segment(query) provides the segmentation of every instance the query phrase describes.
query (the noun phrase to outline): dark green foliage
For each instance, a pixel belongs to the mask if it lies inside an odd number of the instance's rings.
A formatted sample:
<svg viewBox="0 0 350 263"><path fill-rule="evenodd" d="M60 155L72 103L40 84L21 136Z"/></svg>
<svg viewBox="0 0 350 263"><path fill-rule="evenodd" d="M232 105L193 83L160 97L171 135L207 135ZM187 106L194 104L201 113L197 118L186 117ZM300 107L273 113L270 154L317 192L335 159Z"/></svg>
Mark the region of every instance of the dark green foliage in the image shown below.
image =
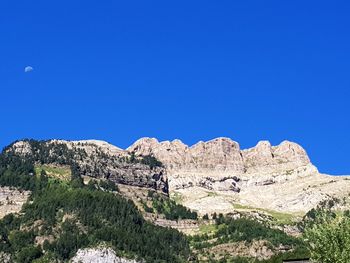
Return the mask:
<svg viewBox="0 0 350 263"><path fill-rule="evenodd" d="M290 252L282 253L272 256L270 259L264 260L260 260L252 258L242 257L234 257L226 256L223 258L219 260L211 260L208 262L215 263L228 263L226 262L233 263L281 263L285 260L291 260L306 259L310 257L309 253L306 248L302 248L298 247L294 251Z"/></svg>
<svg viewBox="0 0 350 263"><path fill-rule="evenodd" d="M203 215L202 219L207 220L209 220L209 218L208 214L204 214L206 215Z"/></svg>
<svg viewBox="0 0 350 263"><path fill-rule="evenodd" d="M33 155L18 156L10 146L0 156L0 185L12 186L32 191L31 202L24 205L21 217L9 215L0 221L0 251L11 253L18 262L29 262L42 255L41 248L34 245L34 237L40 235L52 235L54 230L56 238L54 242L50 243L46 241L44 245L46 255L50 254L59 259L66 260L71 257L79 248L106 242L112 246L117 251L126 255L143 258L148 262L181 262L187 259L190 253L189 244L185 236L176 230L156 226L145 221L133 203L109 191L118 191L117 185L109 180L91 183L84 187L80 169L73 161L73 152L63 145L58 144L54 146L34 141L29 141L33 151ZM36 176L33 163L55 163L65 165L70 165L72 172L72 181L68 184L63 184L56 180L48 180L44 170ZM138 161L154 167L160 165L155 159L147 157ZM28 227L25 231L21 227L25 225L30 226L35 222L42 222L41 229ZM63 215L70 215L70 219L63 220ZM57 154L56 158L51 158L50 152Z"/></svg>
<svg viewBox="0 0 350 263"><path fill-rule="evenodd" d="M42 252L39 247L37 247L33 245L29 245L22 248L15 256L16 262L21 263L30 263L35 259L39 258L42 256Z"/></svg>
<svg viewBox="0 0 350 263"><path fill-rule="evenodd" d="M225 223L225 219L222 213L219 213L218 217L214 216L216 217L212 219L215 219L215 223L218 225Z"/></svg>
<svg viewBox="0 0 350 263"><path fill-rule="evenodd" d="M153 207L157 212L165 215L166 219L172 220L185 219L198 219L198 216L196 212L193 212L189 209L179 204L172 200L167 197L165 197L155 194L153 194Z"/></svg>
<svg viewBox="0 0 350 263"><path fill-rule="evenodd" d="M153 208L148 206L146 203L142 203L143 207L145 211L145 212L150 213L154 213L154 209Z"/></svg>
<svg viewBox="0 0 350 263"><path fill-rule="evenodd" d="M20 157L11 152L7 153L0 154L0 185L9 186L13 186L28 190L33 190L35 187L35 181L36 181L33 163L29 160Z"/></svg>
<svg viewBox="0 0 350 263"><path fill-rule="evenodd" d="M141 156L141 161L139 161L143 164L150 166L152 168L158 167L162 167L164 165L159 161L155 158L156 157L149 155L145 155L147 156Z"/></svg>
<svg viewBox="0 0 350 263"><path fill-rule="evenodd" d="M55 227L60 226L59 238L51 244L46 243L45 248L53 253L59 258L68 259L81 247L98 244L100 242L108 242L118 251L124 251L130 255L136 255L146 259L150 262L155 262L156 258L168 262L179 262L180 258L185 259L189 254L189 246L186 237L175 230L155 226L145 221L133 203L111 193L101 191L97 189L91 190L86 187L82 188L68 187L54 183L48 185L46 189L34 197L32 203L24 206L24 215L20 218L21 224L29 224L39 219L45 222L48 233ZM38 233L19 231L19 225L15 223L13 218L7 218L1 221L1 229L4 233L3 238L9 250L19 255L30 252L26 247L34 245L34 235ZM75 220L62 222L60 215L69 214L74 216ZM9 240L7 237L9 228L13 228ZM80 225L86 231L82 231L78 226Z"/></svg>
<svg viewBox="0 0 350 263"><path fill-rule="evenodd" d="M9 237L9 242L10 240L12 248L14 251L18 251L20 250L28 244L33 243L35 236L33 232L34 231L24 231L14 230L16 231L12 231Z"/></svg>
<svg viewBox="0 0 350 263"><path fill-rule="evenodd" d="M256 240L266 240L271 247L277 247L280 245L288 246L294 249L293 251L273 256L271 259L264 261L259 261L251 259L236 258L222 261L211 261L214 262L250 262L281 263L283 259L290 259L305 258L309 256L309 254L306 248L306 244L300 239L289 236L281 230L273 229L262 223L246 218L234 219L225 217L220 214L218 215L212 215L216 217L216 229L215 233L209 236L207 235L199 235L191 237L192 246L197 250L201 250L205 248L209 248L220 244L227 243L241 242L241 241L250 243Z"/></svg>
<svg viewBox="0 0 350 263"><path fill-rule="evenodd" d="M318 206L315 208L313 208L307 212L303 219L298 225L298 227L302 230L306 229L304 228L309 228L316 224L322 224L325 218L326 219L332 219L336 218L336 213L330 209L326 207L322 206Z"/></svg>
<svg viewBox="0 0 350 263"><path fill-rule="evenodd" d="M90 190L94 190L98 189L98 185L97 181L93 180L90 180L87 185L87 188Z"/></svg>
<svg viewBox="0 0 350 263"><path fill-rule="evenodd" d="M75 252L80 248L85 246L89 244L88 236L80 231L77 226L76 222L67 220L62 225L62 231L58 240L56 240L53 244L47 245L46 243L46 248L52 251L57 254L60 259L68 259L74 256Z"/></svg>
<svg viewBox="0 0 350 263"><path fill-rule="evenodd" d="M71 186L74 188L80 188L84 187L84 183L82 178L80 177L76 177L78 178L72 178L71 182Z"/></svg>
<svg viewBox="0 0 350 263"><path fill-rule="evenodd" d="M119 191L119 190L116 184L113 182L109 180L101 180L99 183L99 187L105 189L103 190L112 191Z"/></svg>
<svg viewBox="0 0 350 263"><path fill-rule="evenodd" d="M40 217L50 220L54 219L55 213L45 214L45 205L47 201L54 207L56 212L59 208L71 213L75 212L83 225L89 228L89 239L111 242L118 250L128 251L139 255L143 257L165 259L176 261L176 255L184 253L188 253L187 242L184 236L175 231L156 227L144 221L142 217L132 202L109 193L98 191L93 191L82 189L77 189L73 191L64 191L57 189L50 189L50 191L40 197L35 207L36 214L32 214L31 218L36 217L41 210ZM28 208L24 211L28 214L33 211ZM151 249L157 246L157 250Z"/></svg>
<svg viewBox="0 0 350 263"><path fill-rule="evenodd" d="M281 263L285 260L294 260L305 259L309 258L309 254L307 250L308 249L298 248L297 249L291 252L281 253L278 254L273 256L269 259L264 260L260 260L252 258L242 257L233 257L227 256L220 260L211 260L208 262L217 263L225 263L229 262L236 263Z"/></svg>
<svg viewBox="0 0 350 263"><path fill-rule="evenodd" d="M243 241L251 242L254 240L267 240L276 247L281 244L292 246L301 242L295 238L288 235L282 231L277 229L273 229L263 224L256 221L244 218L236 219L224 218L219 215L218 219L222 222L216 234L216 237L224 239L226 241L234 241L232 242Z"/></svg>
<svg viewBox="0 0 350 263"><path fill-rule="evenodd" d="M77 168L73 161L73 152L67 148L67 146L63 144L48 145L42 142L31 140L26 140L30 145L32 150L32 154L21 155L17 154L14 149L10 146L4 149L4 150L0 155L0 185L5 186L12 186L27 190L38 191L46 186L48 182L46 172L42 170L40 174L36 175L35 173L34 164L36 163L45 164L43 163L49 164L53 163L65 165L70 165L72 169L73 179L80 178L80 176L77 172ZM74 174L73 171L76 171Z"/></svg>
<svg viewBox="0 0 350 263"><path fill-rule="evenodd" d="M148 190L147 197L152 198L153 198L153 196L157 194L156 191Z"/></svg>
<svg viewBox="0 0 350 263"><path fill-rule="evenodd" d="M147 165L151 168L159 167L163 167L163 164L157 159L154 156L150 155L146 155L136 156L134 152L132 152L131 151L130 156L127 160L128 162L133 163L139 163Z"/></svg>

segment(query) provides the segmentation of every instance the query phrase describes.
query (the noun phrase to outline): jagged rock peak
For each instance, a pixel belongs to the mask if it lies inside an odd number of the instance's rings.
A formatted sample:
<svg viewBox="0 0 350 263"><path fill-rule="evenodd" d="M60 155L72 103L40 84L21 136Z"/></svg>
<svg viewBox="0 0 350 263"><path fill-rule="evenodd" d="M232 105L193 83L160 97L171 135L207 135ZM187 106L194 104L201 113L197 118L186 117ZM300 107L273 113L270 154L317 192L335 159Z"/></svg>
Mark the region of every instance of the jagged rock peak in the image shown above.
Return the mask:
<svg viewBox="0 0 350 263"><path fill-rule="evenodd" d="M167 141L160 142L154 138L143 138L137 141L127 149L140 155L153 155L166 165L169 169L180 171L206 170L231 171L234 173L241 173L257 171L257 167L261 171L278 171L278 167L282 169L294 169L298 167L310 164L310 161L304 149L296 143L285 141L276 146L272 146L269 141L259 141L256 146L242 151L238 143L229 138L224 137L220 137L205 142L201 141L191 146L186 145L179 140ZM258 167L267 167L262 170Z"/></svg>
<svg viewBox="0 0 350 263"><path fill-rule="evenodd" d="M255 147L256 148L266 149L270 149L271 148L271 144L270 142L266 140L261 140L263 141L259 141Z"/></svg>
<svg viewBox="0 0 350 263"><path fill-rule="evenodd" d="M191 149L202 148L206 149L211 148L221 148L224 152L229 151L232 147L232 149L239 150L240 148L238 143L229 138L225 137L220 137L204 142L202 140L190 147Z"/></svg>
<svg viewBox="0 0 350 263"><path fill-rule="evenodd" d="M277 146L273 147L275 153L285 157L291 158L289 157L295 157L303 159L303 161L307 161L308 162L310 161L306 152L299 144L285 140L280 144Z"/></svg>
<svg viewBox="0 0 350 263"><path fill-rule="evenodd" d="M239 148L239 144L231 139L226 137L220 137L207 141L200 141L191 146L186 145L182 141L178 139L174 139L173 141L163 141L159 142L156 138L144 137L139 139L125 150L129 151L133 151L136 149L152 147L156 147L160 145L165 146L176 146L180 148L188 148L192 149L198 147L203 147L207 148L209 146L216 145L227 146L240 149Z"/></svg>
<svg viewBox="0 0 350 263"><path fill-rule="evenodd" d="M261 155L271 155L271 157L275 157L277 156L281 158L292 159L294 160L299 159L304 162L310 162L310 161L306 152L299 144L285 140L278 145L276 146L271 146L270 142L268 141L259 141L256 146L253 147L242 151L244 154L249 155L253 153Z"/></svg>

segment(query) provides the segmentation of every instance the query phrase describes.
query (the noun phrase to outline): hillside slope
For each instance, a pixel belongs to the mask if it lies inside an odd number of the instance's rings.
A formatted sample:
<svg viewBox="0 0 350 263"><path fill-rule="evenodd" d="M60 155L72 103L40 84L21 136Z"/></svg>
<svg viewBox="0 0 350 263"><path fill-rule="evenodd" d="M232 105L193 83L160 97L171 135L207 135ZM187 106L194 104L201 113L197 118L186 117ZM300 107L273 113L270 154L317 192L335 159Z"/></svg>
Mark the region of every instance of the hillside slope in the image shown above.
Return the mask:
<svg viewBox="0 0 350 263"><path fill-rule="evenodd" d="M272 146L267 142L260 142L255 148L240 150L238 143L226 138L220 138L207 142L201 142L191 147L185 145L178 140L171 142L159 142L155 139L143 138L125 150L101 141L68 141L58 140L40 141L28 140L18 141L5 148L0 155L0 184L4 194L3 198L13 210L0 221L0 259L18 262L67 262L72 259L89 262L109 258L117 262L209 262L222 262L226 259L242 262L279 262L283 259L308 256L304 241L299 237L302 230L290 216L303 216L306 211L327 200L340 200L349 194L349 178L323 175L312 165L305 151L296 143L284 142L277 146ZM178 229L192 236L186 236L176 230Z"/></svg>

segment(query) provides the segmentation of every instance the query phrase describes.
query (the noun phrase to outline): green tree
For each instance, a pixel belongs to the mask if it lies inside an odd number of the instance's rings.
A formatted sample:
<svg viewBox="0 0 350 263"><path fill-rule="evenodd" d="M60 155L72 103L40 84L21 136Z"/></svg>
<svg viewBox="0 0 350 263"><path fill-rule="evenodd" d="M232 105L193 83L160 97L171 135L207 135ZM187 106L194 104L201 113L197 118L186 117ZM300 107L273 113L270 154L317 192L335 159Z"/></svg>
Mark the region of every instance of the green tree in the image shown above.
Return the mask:
<svg viewBox="0 0 350 263"><path fill-rule="evenodd" d="M31 245L23 248L21 250L16 256L16 262L21 263L29 263L38 258L42 256L42 254L41 250L37 247Z"/></svg>
<svg viewBox="0 0 350 263"><path fill-rule="evenodd" d="M305 234L308 242L312 260L316 262L329 263L339 263L350 262L350 218L343 213L339 215L335 216L329 216L329 213L325 212L320 214L314 223L309 225L306 229Z"/></svg>

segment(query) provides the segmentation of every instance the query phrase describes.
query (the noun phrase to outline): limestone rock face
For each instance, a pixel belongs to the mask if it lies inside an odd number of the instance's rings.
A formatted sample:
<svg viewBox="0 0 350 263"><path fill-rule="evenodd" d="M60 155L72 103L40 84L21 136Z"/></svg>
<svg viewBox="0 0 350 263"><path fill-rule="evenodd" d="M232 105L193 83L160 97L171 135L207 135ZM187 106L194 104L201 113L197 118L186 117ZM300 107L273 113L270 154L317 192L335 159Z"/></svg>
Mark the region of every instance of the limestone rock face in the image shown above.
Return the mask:
<svg viewBox="0 0 350 263"><path fill-rule="evenodd" d="M85 249L79 249L76 254L71 260L70 262L73 263L138 263L138 261L117 257L114 251L110 248L87 248Z"/></svg>
<svg viewBox="0 0 350 263"><path fill-rule="evenodd" d="M144 138L139 140L126 150L130 152L134 152L137 155L153 155L165 165L167 169L170 191L194 186L198 186L206 188L210 190L226 190L240 192L241 186L254 185L266 185L293 179L317 173L317 169L312 165L304 149L296 143L285 141L277 146L272 146L268 141L261 141L255 147L245 150L241 150L238 143L228 138L218 138L205 142L200 142L190 147L178 140L160 142L153 138Z"/></svg>
<svg viewBox="0 0 350 263"><path fill-rule="evenodd" d="M270 142L264 141L260 141L255 147L242 151L245 167L247 173L256 172L268 173L272 172L297 169L298 167L310 165L311 163L305 151L302 147L295 143L287 141L282 142L279 146L271 146Z"/></svg>
<svg viewBox="0 0 350 263"><path fill-rule="evenodd" d="M219 138L206 142L201 141L190 147L186 145L179 140L159 142L153 138L144 138L137 141L126 150L132 152L138 155L153 155L158 159L165 164L168 170L177 171L189 171L193 170L200 171L209 171L214 169L218 171L230 171L240 173L244 171L243 159L240 150L239 144L228 138Z"/></svg>

